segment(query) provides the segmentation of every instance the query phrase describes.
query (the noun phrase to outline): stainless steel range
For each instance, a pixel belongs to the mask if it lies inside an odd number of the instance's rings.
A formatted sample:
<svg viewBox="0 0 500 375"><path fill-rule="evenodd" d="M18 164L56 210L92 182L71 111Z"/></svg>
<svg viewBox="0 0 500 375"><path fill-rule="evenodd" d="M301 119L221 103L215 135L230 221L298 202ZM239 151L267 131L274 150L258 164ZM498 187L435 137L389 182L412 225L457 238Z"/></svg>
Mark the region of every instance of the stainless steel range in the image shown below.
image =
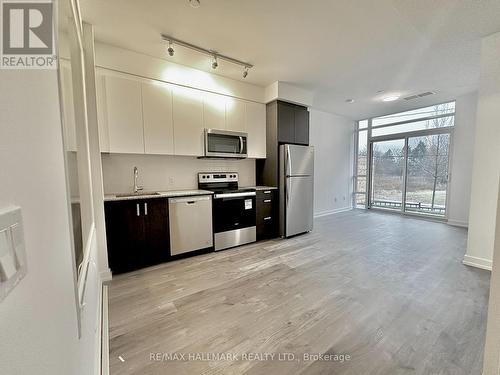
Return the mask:
<svg viewBox="0 0 500 375"><path fill-rule="evenodd" d="M238 173L234 172L209 172L198 174L198 186L200 189L214 191L213 208L215 247L216 251L256 241L256 213L255 209L256 199L256 194L255 189L240 189L238 186Z"/></svg>

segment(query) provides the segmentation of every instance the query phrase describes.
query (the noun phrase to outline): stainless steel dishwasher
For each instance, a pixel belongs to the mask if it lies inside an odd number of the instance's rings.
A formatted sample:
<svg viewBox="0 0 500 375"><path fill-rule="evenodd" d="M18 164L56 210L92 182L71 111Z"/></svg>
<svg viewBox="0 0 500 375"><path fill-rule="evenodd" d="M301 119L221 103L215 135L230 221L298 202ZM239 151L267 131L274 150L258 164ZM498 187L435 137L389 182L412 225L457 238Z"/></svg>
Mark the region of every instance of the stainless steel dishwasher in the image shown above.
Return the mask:
<svg viewBox="0 0 500 375"><path fill-rule="evenodd" d="M202 196L197 196L174 198L169 198L169 225L170 235L171 255L176 255L206 248L213 246L212 211L212 199L211 195L204 195Z"/></svg>

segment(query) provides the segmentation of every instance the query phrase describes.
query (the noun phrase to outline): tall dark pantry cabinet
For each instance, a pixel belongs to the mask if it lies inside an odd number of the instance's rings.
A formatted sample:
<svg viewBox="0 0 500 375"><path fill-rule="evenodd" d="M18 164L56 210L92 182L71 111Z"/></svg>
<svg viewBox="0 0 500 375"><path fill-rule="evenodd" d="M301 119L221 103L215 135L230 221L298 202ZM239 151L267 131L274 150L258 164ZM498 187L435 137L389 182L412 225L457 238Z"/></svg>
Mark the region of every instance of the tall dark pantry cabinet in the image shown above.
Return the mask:
<svg viewBox="0 0 500 375"><path fill-rule="evenodd" d="M266 113L266 145L267 155L266 159L257 160L256 165L256 180L258 185L271 186L277 186L279 191L275 193L275 197L279 202L277 206L283 204L280 197L284 187L280 185L279 170L280 166L279 153L279 146L283 144L291 144L309 146L309 112L307 107L278 100L267 104ZM281 218L276 214L276 219L274 224L279 227Z"/></svg>
<svg viewBox="0 0 500 375"><path fill-rule="evenodd" d="M257 183L261 185L274 186L279 186L279 145L284 144L309 145L309 112L307 107L278 100L267 104L266 113L266 128L267 130L266 139L267 159L257 161Z"/></svg>

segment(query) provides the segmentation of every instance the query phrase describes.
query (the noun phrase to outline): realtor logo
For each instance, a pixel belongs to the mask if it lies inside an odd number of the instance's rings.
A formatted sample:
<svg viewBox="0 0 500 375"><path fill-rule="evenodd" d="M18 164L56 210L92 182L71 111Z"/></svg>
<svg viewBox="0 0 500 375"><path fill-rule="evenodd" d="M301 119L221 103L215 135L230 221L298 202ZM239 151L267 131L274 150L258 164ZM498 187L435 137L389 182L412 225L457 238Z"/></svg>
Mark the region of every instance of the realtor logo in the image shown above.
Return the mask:
<svg viewBox="0 0 500 375"><path fill-rule="evenodd" d="M56 69L56 59L54 51L54 40L53 3L49 1L30 2L24 1L2 0L2 46L1 67L5 69Z"/></svg>

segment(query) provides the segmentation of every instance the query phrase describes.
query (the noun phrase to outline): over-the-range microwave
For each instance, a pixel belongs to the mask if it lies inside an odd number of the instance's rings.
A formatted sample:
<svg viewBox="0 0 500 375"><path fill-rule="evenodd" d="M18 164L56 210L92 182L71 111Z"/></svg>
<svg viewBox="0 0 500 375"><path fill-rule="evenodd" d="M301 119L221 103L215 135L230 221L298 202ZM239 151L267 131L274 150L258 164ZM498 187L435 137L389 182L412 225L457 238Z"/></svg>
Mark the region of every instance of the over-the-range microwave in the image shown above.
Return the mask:
<svg viewBox="0 0 500 375"><path fill-rule="evenodd" d="M247 158L247 146L248 134L243 132L230 131L214 129L205 129L204 135L205 145L205 157L210 158Z"/></svg>

